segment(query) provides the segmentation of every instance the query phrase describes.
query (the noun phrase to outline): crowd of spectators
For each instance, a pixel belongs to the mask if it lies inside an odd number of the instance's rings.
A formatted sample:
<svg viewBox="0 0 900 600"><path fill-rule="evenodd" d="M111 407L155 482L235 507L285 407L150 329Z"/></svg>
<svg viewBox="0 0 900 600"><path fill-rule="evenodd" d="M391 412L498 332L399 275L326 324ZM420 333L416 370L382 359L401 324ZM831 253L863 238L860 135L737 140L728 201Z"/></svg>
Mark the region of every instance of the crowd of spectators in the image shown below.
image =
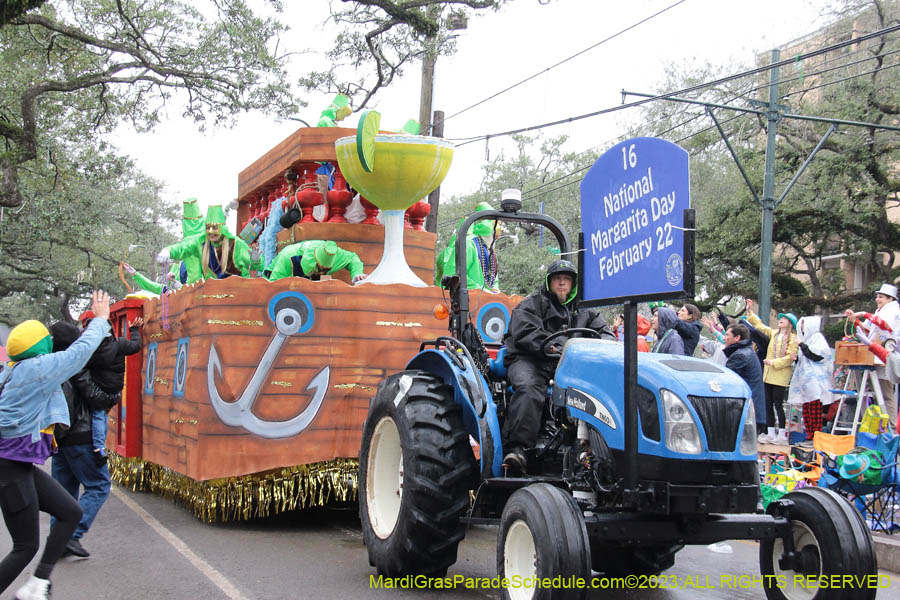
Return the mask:
<svg viewBox="0 0 900 600"><path fill-rule="evenodd" d="M696 306L688 303L675 310L660 303L651 303L651 323L657 339L650 352L704 357L732 369L748 382L755 403L759 443L788 443L789 418L784 406L800 408L806 438L811 440L814 433L822 430L827 420L833 419L834 397L834 351L823 334L822 316L811 315L800 318L789 312L777 314L775 327L771 327L756 314L753 300L746 300L746 313L736 320L720 312L702 316ZM895 431L898 412L896 390L900 372L892 370L886 358L890 357L900 369L900 357L893 358L895 342L900 331L900 310L896 285L884 284L875 294L875 312L847 310L845 316L857 333L856 339L869 344L876 357L876 377L890 419L889 430ZM707 335L700 335L705 327Z"/></svg>

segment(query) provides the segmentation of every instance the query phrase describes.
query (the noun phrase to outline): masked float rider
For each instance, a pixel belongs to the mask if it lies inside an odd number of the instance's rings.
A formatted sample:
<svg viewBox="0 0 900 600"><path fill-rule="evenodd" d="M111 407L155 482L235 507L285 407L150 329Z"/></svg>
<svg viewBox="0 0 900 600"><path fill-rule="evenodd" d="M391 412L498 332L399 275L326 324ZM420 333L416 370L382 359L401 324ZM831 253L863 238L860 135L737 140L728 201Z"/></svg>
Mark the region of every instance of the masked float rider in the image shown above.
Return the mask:
<svg viewBox="0 0 900 600"><path fill-rule="evenodd" d="M513 473L523 473L526 469L526 449L534 447L538 439L542 420L542 411L549 382L554 375L559 357L551 358L541 352L542 345L552 335L566 328L583 327L594 329L602 339L615 340L615 336L601 314L595 310L577 308L575 299L577 294L577 269L569 260L556 260L548 267L544 285L519 303L512 312L507 336L504 341L507 351L504 363L508 370L508 379L514 390L503 430L504 448L507 452L503 461ZM564 344L566 338L560 337L558 349Z"/></svg>
<svg viewBox="0 0 900 600"><path fill-rule="evenodd" d="M345 268L350 272L351 283L356 283L365 277L363 271L364 265L356 253L342 249L334 241L312 240L308 240L284 247L272 261L271 270L265 274L271 282L286 277L294 276L310 278L317 275L327 274L331 275Z"/></svg>
<svg viewBox="0 0 900 600"><path fill-rule="evenodd" d="M498 282L498 263L493 247L495 235L499 235L501 228L500 224L493 221L478 221L471 227L466 239L466 253L467 285L468 289L484 289L494 291L499 291ZM436 257L435 274L435 285L440 286L443 276L455 275L456 269L455 246L456 234L454 233L447 247ZM493 210L492 206L486 202L481 202L476 207L476 211Z"/></svg>
<svg viewBox="0 0 900 600"><path fill-rule="evenodd" d="M194 281L198 280L201 272L199 258L191 256L184 260L173 264L166 275L166 281L162 284L148 278L136 270L129 264L123 262L123 268L131 275L137 287L156 294L162 294L165 288L172 289L179 289L190 277ZM204 233L204 218L198 206L196 198L189 198L183 202L182 233L182 239L186 239L192 236Z"/></svg>
<svg viewBox="0 0 900 600"><path fill-rule="evenodd" d="M205 233L198 234L163 249L157 258L161 263L170 260L187 260L191 258L199 258L200 271L194 279L189 271L186 283L190 284L202 279L216 278L220 279L233 275L248 277L251 261L249 245L229 231L225 223L225 216L221 205L209 206L205 223Z"/></svg>

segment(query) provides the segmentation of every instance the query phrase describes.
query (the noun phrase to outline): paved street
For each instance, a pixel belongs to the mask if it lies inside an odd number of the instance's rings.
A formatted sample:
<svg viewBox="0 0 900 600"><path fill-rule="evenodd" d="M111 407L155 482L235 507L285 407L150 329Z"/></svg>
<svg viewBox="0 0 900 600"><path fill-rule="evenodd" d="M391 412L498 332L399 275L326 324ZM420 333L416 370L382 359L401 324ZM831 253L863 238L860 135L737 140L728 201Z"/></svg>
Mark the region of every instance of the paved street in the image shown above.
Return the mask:
<svg viewBox="0 0 900 600"><path fill-rule="evenodd" d="M303 598L432 598L439 592L369 589L369 577L375 572L369 568L354 507L347 510L317 510L248 523L205 524L195 519L185 508L152 494L127 492L116 487L83 544L93 555L87 560L64 558L53 573L54 599L76 600L163 598L202 600L223 598L273 600ZM675 568L667 572L666 583L688 584L686 589L611 591L594 591L592 598L688 599L693 598L762 599L765 593L751 581L758 573L756 543L731 541L732 554L717 554L704 547L690 547L679 553ZM472 526L460 548L459 560L447 575L492 578L495 574L495 527ZM498 597L495 591L460 588L439 593L442 599L477 599ZM900 599L900 575L885 572L891 586L878 592L878 598ZM745 576L733 589L722 588L722 575ZM5 530L0 537L0 552L7 553L10 543ZM2 596L6 600L24 580L24 575ZM42 533L46 533L49 519L44 519Z"/></svg>

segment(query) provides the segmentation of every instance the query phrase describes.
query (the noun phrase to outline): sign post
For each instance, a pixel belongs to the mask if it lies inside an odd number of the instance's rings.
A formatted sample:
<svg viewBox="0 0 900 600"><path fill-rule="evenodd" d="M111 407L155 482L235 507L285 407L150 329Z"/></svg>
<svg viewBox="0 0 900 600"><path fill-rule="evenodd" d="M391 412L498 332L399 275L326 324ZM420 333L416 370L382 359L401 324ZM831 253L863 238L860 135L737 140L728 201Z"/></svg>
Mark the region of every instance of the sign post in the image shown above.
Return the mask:
<svg viewBox="0 0 900 600"><path fill-rule="evenodd" d="M657 138L641 137L621 142L602 155L591 168L581 183L582 251L579 288L584 292L582 306L624 304L625 330L624 351L625 485L628 492L634 492L637 480L638 419L634 393L637 385L636 302L694 296L693 234L694 218L691 208L688 153L673 143Z"/></svg>

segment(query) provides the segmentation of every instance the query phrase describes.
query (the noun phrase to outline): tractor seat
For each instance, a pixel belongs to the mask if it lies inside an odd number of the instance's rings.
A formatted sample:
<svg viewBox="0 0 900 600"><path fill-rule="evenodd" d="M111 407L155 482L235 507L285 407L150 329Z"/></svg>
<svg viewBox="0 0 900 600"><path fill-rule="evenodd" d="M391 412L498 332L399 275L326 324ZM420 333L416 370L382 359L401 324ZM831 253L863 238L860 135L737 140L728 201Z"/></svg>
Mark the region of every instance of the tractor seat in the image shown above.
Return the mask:
<svg viewBox="0 0 900 600"><path fill-rule="evenodd" d="M490 358L488 362L489 371L492 376L498 380L507 381L507 368L503 365L507 350L505 344L497 350L495 358ZM548 386L547 391L547 397L550 398L552 394L552 387ZM508 392L511 394L513 390L512 386L508 386Z"/></svg>
<svg viewBox="0 0 900 600"><path fill-rule="evenodd" d="M497 350L495 358L490 358L488 362L489 370L492 375L498 379L505 380L507 376L507 370L504 365L504 361L506 353L506 346L504 345Z"/></svg>

